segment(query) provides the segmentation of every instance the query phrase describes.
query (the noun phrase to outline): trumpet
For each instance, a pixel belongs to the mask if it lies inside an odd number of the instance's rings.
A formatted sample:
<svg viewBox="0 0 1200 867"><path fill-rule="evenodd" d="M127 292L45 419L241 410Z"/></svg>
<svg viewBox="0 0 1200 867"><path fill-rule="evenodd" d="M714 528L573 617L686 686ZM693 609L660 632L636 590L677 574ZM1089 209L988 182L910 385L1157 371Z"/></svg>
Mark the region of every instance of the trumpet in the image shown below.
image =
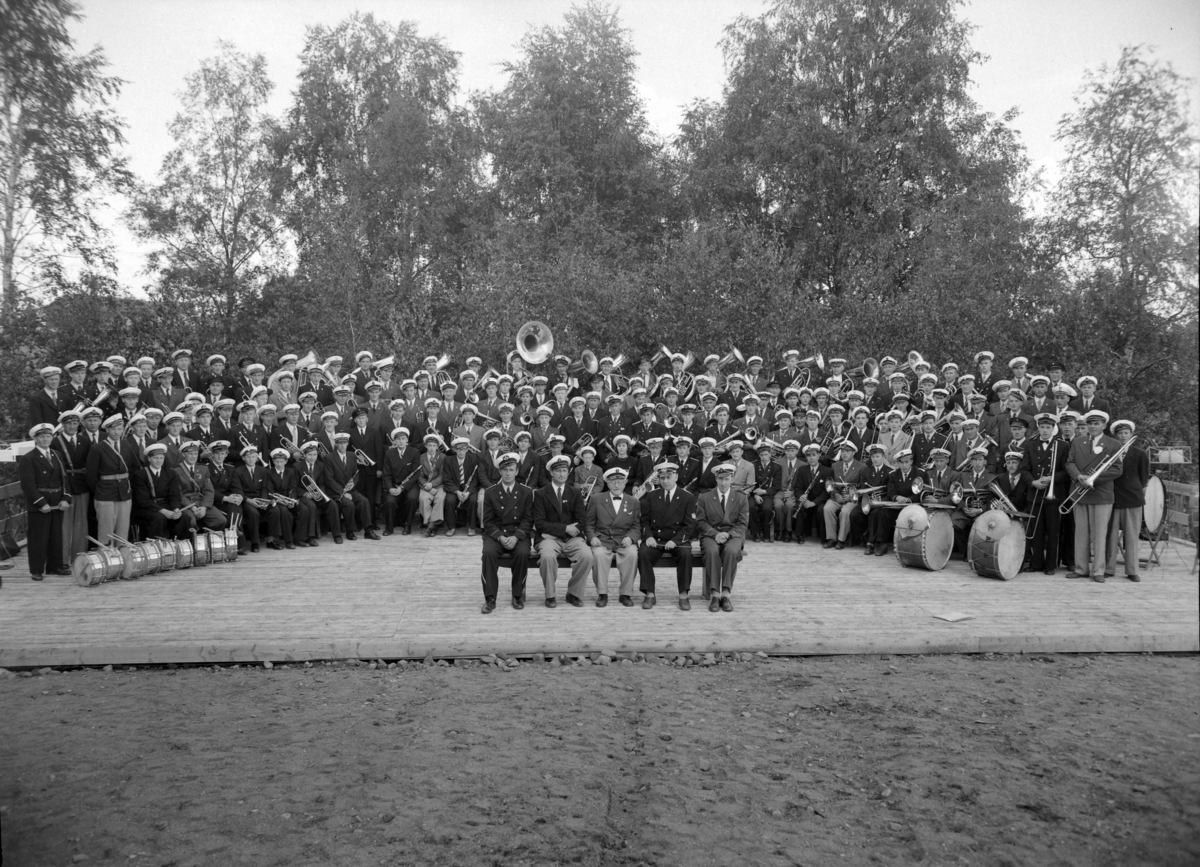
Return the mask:
<svg viewBox="0 0 1200 867"><path fill-rule="evenodd" d="M280 440L281 444L295 457L298 458L302 456L302 453L299 448L297 443L288 437L281 435Z"/></svg>
<svg viewBox="0 0 1200 867"><path fill-rule="evenodd" d="M330 498L323 491L315 481L308 473L303 473L301 479L306 491L314 501L321 502L328 502Z"/></svg>
<svg viewBox="0 0 1200 867"><path fill-rule="evenodd" d="M1059 512L1064 515L1069 514L1073 509L1093 488L1098 478L1118 460L1122 459L1124 455L1134 444L1136 437L1133 437L1109 457L1103 460L1095 467L1094 471L1086 475L1081 474L1071 492L1059 507Z"/></svg>
<svg viewBox="0 0 1200 867"><path fill-rule="evenodd" d="M376 462L360 448L355 447L354 452L358 466L375 466Z"/></svg>
<svg viewBox="0 0 1200 867"><path fill-rule="evenodd" d="M267 498L260 498L250 497L246 500L260 510L265 510L271 506L273 501Z"/></svg>
<svg viewBox="0 0 1200 867"><path fill-rule="evenodd" d="M477 413L475 419L478 424L486 430L488 430L500 424L499 420L482 413Z"/></svg>
<svg viewBox="0 0 1200 867"><path fill-rule="evenodd" d="M298 500L278 493L273 493L269 495L273 501L278 504L290 509L298 505Z"/></svg>
<svg viewBox="0 0 1200 867"><path fill-rule="evenodd" d="M939 499L948 497L953 505L961 503L965 494L963 486L957 481L952 482L948 491L933 486L921 479L914 479L912 486L913 494L919 497L923 504L927 498L934 498Z"/></svg>

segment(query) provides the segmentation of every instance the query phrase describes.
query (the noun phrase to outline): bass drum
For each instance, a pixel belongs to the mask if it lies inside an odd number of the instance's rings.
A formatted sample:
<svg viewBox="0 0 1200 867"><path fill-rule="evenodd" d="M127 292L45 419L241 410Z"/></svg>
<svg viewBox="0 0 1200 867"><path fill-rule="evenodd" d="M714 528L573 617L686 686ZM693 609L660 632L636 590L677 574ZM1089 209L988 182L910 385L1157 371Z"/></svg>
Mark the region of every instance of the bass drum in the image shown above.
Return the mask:
<svg viewBox="0 0 1200 867"><path fill-rule="evenodd" d="M1143 538L1152 541L1160 529L1165 513L1165 487L1159 476L1151 475L1145 491L1145 504L1143 508Z"/></svg>
<svg viewBox="0 0 1200 867"><path fill-rule="evenodd" d="M909 504L898 515L893 541L897 558L902 565L936 571L940 571L946 566L953 548L954 536L952 520L946 510L929 510L918 504Z"/></svg>
<svg viewBox="0 0 1200 867"><path fill-rule="evenodd" d="M72 565L72 574L79 585L89 587L120 578L123 570L123 562L120 552L108 547L100 547L92 551L77 554Z"/></svg>
<svg viewBox="0 0 1200 867"><path fill-rule="evenodd" d="M1026 546L1025 529L1022 523L998 509L991 509L978 516L972 526L968 542L967 560L972 570L982 577L1010 580L1018 575L1024 559Z"/></svg>

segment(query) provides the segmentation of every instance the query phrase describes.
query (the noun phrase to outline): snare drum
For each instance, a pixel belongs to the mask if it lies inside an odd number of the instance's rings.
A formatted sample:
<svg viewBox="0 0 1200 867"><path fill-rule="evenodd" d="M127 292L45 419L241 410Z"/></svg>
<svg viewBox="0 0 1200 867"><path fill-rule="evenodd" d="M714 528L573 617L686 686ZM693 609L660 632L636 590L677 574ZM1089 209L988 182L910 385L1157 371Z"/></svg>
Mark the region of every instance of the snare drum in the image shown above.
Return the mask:
<svg viewBox="0 0 1200 867"><path fill-rule="evenodd" d="M197 567L207 566L211 562L210 553L209 537L204 533L197 533L192 537L191 544L194 552L193 561L193 565Z"/></svg>
<svg viewBox="0 0 1200 867"><path fill-rule="evenodd" d="M223 535L225 547L225 558L227 562L232 562L236 560L238 555L238 536L236 528L230 528L223 531Z"/></svg>
<svg viewBox="0 0 1200 867"><path fill-rule="evenodd" d="M190 541L177 539L172 542L175 552L175 569L185 569L189 568L193 565L194 551Z"/></svg>
<svg viewBox="0 0 1200 867"><path fill-rule="evenodd" d="M160 552L160 572L170 571L176 568L177 552L174 544L169 540L154 540Z"/></svg>
<svg viewBox="0 0 1200 867"><path fill-rule="evenodd" d="M210 562L215 565L226 562L225 543L225 538L223 533L210 531L207 534L210 557Z"/></svg>
<svg viewBox="0 0 1200 867"><path fill-rule="evenodd" d="M72 565L72 573L79 586L95 586L104 582L119 579L122 573L123 561L119 552L109 547L102 546L92 551L77 554Z"/></svg>
<svg viewBox="0 0 1200 867"><path fill-rule="evenodd" d="M1144 538L1152 541L1159 530L1163 520L1165 507L1165 487L1159 476L1151 475L1145 490L1145 503L1143 508Z"/></svg>
<svg viewBox="0 0 1200 867"><path fill-rule="evenodd" d="M155 574L161 570L162 566L162 549L158 539L150 539L140 544L143 546L146 557L146 575Z"/></svg>
<svg viewBox="0 0 1200 867"><path fill-rule="evenodd" d="M953 524L947 510L929 510L918 504L910 504L903 509L898 516L893 540L897 557L902 565L922 568L932 571L939 571L945 567L952 551L954 539Z"/></svg>
<svg viewBox="0 0 1200 867"><path fill-rule="evenodd" d="M1024 560L1026 544L1024 525L1000 510L993 509L985 512L977 517L972 526L969 538L967 559L971 569L981 576L1009 580L1017 576Z"/></svg>
<svg viewBox="0 0 1200 867"><path fill-rule="evenodd" d="M123 546L121 552L123 563L123 569L120 577L125 580L134 580L147 574L147 556L143 543L136 543Z"/></svg>

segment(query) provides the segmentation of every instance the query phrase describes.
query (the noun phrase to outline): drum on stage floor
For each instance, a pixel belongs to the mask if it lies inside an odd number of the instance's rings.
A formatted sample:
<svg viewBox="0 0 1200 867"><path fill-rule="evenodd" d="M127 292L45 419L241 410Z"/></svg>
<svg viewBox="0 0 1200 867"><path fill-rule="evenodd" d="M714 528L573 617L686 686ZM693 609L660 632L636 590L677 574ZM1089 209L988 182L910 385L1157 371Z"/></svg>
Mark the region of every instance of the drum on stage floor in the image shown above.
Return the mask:
<svg viewBox="0 0 1200 867"><path fill-rule="evenodd" d="M122 572L120 577L124 580L134 580L148 574L149 563L147 553L147 546L143 543L133 543L122 546L121 553L123 564Z"/></svg>
<svg viewBox="0 0 1200 867"><path fill-rule="evenodd" d="M902 565L939 571L945 567L952 551L954 539L953 524L948 509L936 509L930 510L919 504L910 504L899 512L893 542L897 557Z"/></svg>
<svg viewBox="0 0 1200 867"><path fill-rule="evenodd" d="M174 570L176 566L177 556L176 548L172 540L162 539L153 540L158 546L160 553L160 572L165 572Z"/></svg>
<svg viewBox="0 0 1200 867"><path fill-rule="evenodd" d="M209 542L209 537L204 533L197 533L192 536L191 544L194 552L193 556L192 565L198 567L207 566L211 561L211 550Z"/></svg>
<svg viewBox="0 0 1200 867"><path fill-rule="evenodd" d="M1026 542L1024 525L997 508L984 512L975 519L969 535L967 558L970 566L979 576L1009 580L1017 576L1024 560Z"/></svg>
<svg viewBox="0 0 1200 867"><path fill-rule="evenodd" d="M1165 512L1165 488L1161 479L1157 476L1151 475L1145 491L1145 504L1143 508L1143 537L1152 541L1159 529L1163 520Z"/></svg>
<svg viewBox="0 0 1200 867"><path fill-rule="evenodd" d="M224 541L225 559L228 563L236 560L238 555L238 533L236 527L230 527L223 531L222 534Z"/></svg>
<svg viewBox="0 0 1200 867"><path fill-rule="evenodd" d="M214 564L220 564L226 562L227 558L226 551L226 542L223 533L212 531L208 531L208 543L210 555L210 563Z"/></svg>
<svg viewBox="0 0 1200 867"><path fill-rule="evenodd" d="M191 541L177 539L172 541L175 553L175 569L185 569L190 568L193 564L194 553Z"/></svg>
<svg viewBox="0 0 1200 867"><path fill-rule="evenodd" d="M94 550L77 554L72 565L72 573L79 586L95 586L104 582L119 579L123 569L123 561L120 552L110 547L102 546Z"/></svg>

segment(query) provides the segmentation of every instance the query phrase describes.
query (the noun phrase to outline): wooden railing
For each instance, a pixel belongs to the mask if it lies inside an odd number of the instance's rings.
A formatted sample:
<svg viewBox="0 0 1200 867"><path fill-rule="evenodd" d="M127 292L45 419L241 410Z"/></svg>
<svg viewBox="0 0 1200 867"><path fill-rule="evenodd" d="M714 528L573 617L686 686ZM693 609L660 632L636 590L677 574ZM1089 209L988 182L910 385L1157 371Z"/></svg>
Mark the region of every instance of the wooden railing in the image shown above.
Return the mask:
<svg viewBox="0 0 1200 867"><path fill-rule="evenodd" d="M11 531L14 537L19 541L24 541L27 534L27 525L25 501L19 481L8 484L0 485L0 532Z"/></svg>

